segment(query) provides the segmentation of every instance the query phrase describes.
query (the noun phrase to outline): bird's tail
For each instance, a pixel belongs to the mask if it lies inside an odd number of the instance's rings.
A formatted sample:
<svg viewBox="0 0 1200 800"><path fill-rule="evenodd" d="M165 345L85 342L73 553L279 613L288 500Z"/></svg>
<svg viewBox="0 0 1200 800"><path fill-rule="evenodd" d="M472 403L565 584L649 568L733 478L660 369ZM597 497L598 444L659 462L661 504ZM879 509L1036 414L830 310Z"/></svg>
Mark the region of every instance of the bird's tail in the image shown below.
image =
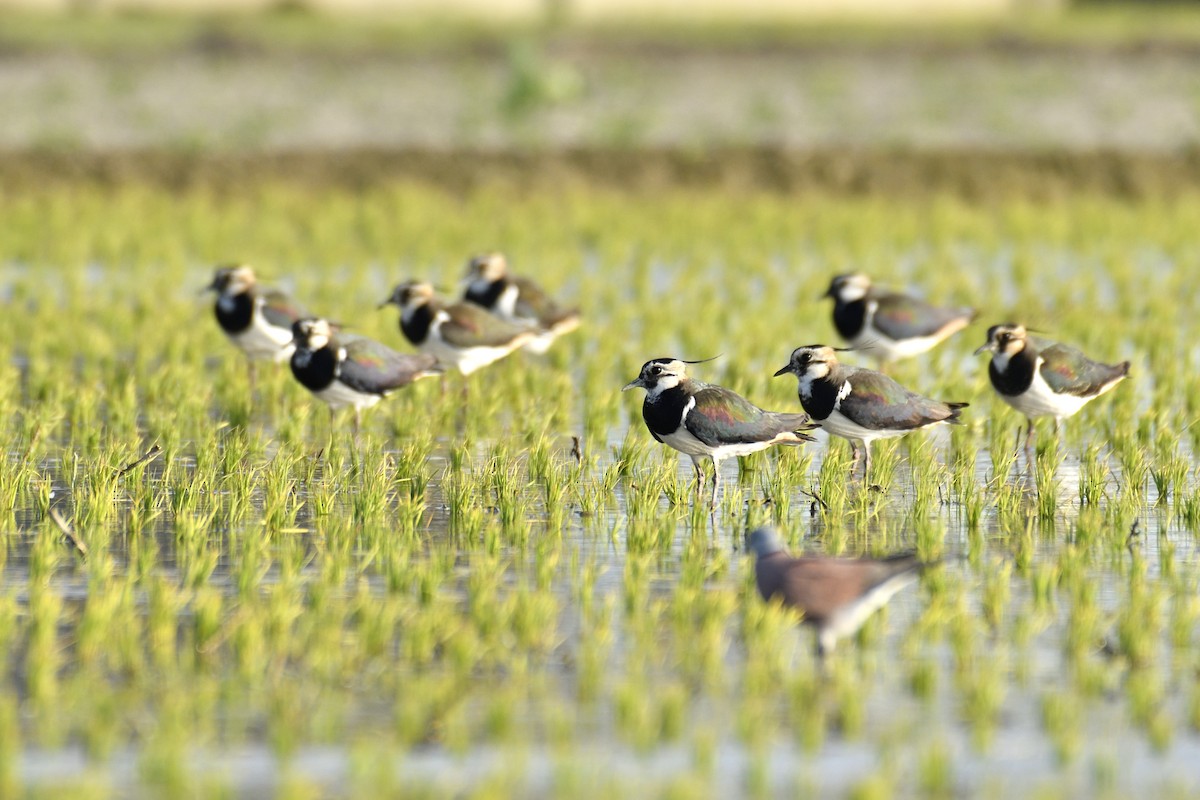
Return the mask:
<svg viewBox="0 0 1200 800"><path fill-rule="evenodd" d="M919 575L924 572L927 568L935 565L938 561L922 561L914 551L903 551L883 558L882 562L886 565L888 578L908 573Z"/></svg>
<svg viewBox="0 0 1200 800"><path fill-rule="evenodd" d="M808 435L804 432L820 428L819 424L813 422L807 414L799 413L779 413L776 420L780 423L781 433L791 433L797 438L791 443L810 442L817 441L814 437Z"/></svg>

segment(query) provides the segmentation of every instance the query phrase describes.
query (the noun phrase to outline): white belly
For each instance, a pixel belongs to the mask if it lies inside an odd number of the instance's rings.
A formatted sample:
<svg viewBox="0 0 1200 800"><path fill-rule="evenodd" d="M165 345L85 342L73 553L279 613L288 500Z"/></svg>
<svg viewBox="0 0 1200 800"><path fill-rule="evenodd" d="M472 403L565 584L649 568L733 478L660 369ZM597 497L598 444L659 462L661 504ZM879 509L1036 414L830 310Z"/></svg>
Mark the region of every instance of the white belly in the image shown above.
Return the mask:
<svg viewBox="0 0 1200 800"><path fill-rule="evenodd" d="M945 336L934 335L907 339L897 341L883 335L869 325L864 327L863 332L849 341L851 347L862 350L866 354L881 361L891 361L911 357L928 351L943 340Z"/></svg>
<svg viewBox="0 0 1200 800"><path fill-rule="evenodd" d="M707 456L717 460L748 455L766 449L772 445L770 441L758 442L725 444L714 447L705 444L684 428L680 428L676 432L661 437L663 442L674 449L695 458Z"/></svg>
<svg viewBox="0 0 1200 800"><path fill-rule="evenodd" d="M334 410L350 407L358 409L367 408L374 405L381 399L381 395L367 394L356 391L335 380L330 386L313 394L326 403Z"/></svg>
<svg viewBox="0 0 1200 800"><path fill-rule="evenodd" d="M526 338L519 338L513 343L500 346L484 346L465 348L455 348L443 341L440 335L441 320L435 319L425 340L420 347L422 351L434 356L441 365L455 368L465 376L504 357L526 342Z"/></svg>
<svg viewBox="0 0 1200 800"><path fill-rule="evenodd" d="M1033 380L1028 390L1019 396L1000 395L1004 401L1027 417L1052 416L1060 419L1072 416L1080 410L1093 397L1083 397L1065 394L1055 394L1045 381L1040 372L1040 357L1038 367L1035 371ZM1114 383L1101 392L1109 390Z"/></svg>
<svg viewBox="0 0 1200 800"><path fill-rule="evenodd" d="M872 302L862 332L849 343L856 348L861 348L868 354L882 361L889 361L912 357L928 351L950 336L966 327L968 322L964 317L956 324L947 324L939 331L931 335L895 340L885 335L874 327L875 304Z"/></svg>
<svg viewBox="0 0 1200 800"><path fill-rule="evenodd" d="M516 305L519 298L519 290L516 285L510 284L501 293L497 298L495 305L492 310L492 312L505 319L512 321L522 321L516 315Z"/></svg>
<svg viewBox="0 0 1200 800"><path fill-rule="evenodd" d="M229 335L230 340L253 360L270 360L281 362L289 359L294 349L292 331L269 325L258 311L252 317L251 327L238 334Z"/></svg>
<svg viewBox="0 0 1200 800"><path fill-rule="evenodd" d="M558 334L552 331L543 331L525 345L526 350L538 354L544 354L549 348L558 335Z"/></svg>
<svg viewBox="0 0 1200 800"><path fill-rule="evenodd" d="M818 421L822 429L830 434L858 442L868 442L879 439L892 438L902 436L911 431L903 430L879 430L862 427L845 416L839 410L834 410L827 419Z"/></svg>
<svg viewBox="0 0 1200 800"><path fill-rule="evenodd" d="M514 348L510 346L498 347L476 347L460 349L449 346L431 334L420 347L422 351L434 356L442 366L455 368L465 376L508 355Z"/></svg>
<svg viewBox="0 0 1200 800"><path fill-rule="evenodd" d="M661 436L661 441L676 450L694 458L709 456L714 450L699 440L684 428L680 427L676 432Z"/></svg>

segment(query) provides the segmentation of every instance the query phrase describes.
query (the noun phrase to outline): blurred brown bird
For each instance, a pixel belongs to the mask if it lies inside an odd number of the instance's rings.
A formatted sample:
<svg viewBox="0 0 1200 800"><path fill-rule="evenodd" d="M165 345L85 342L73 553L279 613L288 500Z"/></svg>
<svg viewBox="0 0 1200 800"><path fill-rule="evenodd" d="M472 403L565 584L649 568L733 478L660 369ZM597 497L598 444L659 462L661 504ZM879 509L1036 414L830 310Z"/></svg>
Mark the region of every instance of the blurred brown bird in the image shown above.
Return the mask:
<svg viewBox="0 0 1200 800"><path fill-rule="evenodd" d="M927 565L911 553L898 554L884 559L817 557L793 557L788 555L776 530L763 526L748 535L746 549L756 555L755 576L758 589L765 601L778 596L784 605L802 611L804 622L816 627L818 656L832 653L838 640L853 635L871 614L883 606L894 594L917 580L920 573Z"/></svg>

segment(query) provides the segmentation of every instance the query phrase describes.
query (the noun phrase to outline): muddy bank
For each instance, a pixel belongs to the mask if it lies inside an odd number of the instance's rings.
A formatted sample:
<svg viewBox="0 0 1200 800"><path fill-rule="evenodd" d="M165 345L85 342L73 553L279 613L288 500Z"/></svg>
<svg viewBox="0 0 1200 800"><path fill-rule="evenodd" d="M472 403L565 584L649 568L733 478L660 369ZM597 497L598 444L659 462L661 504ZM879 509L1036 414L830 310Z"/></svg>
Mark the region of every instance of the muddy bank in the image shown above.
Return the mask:
<svg viewBox="0 0 1200 800"><path fill-rule="evenodd" d="M550 152L405 150L368 149L250 154L203 154L155 150L114 153L86 153L43 149L0 154L0 187L7 191L32 191L65 183L103 187L140 183L177 189L206 188L218 191L239 191L254 183L281 182L314 187L364 188L396 181L423 182L457 193L492 184L541 189L578 183L632 191L650 191L664 187L688 187L792 193L819 192L854 196L951 194L976 199L1017 196L1049 198L1073 191L1132 198L1170 196L1200 190L1200 149L1173 154L1133 154L1108 151L1024 153L1019 152L947 150L933 152L836 149L797 151L768 147L698 149L573 149Z"/></svg>

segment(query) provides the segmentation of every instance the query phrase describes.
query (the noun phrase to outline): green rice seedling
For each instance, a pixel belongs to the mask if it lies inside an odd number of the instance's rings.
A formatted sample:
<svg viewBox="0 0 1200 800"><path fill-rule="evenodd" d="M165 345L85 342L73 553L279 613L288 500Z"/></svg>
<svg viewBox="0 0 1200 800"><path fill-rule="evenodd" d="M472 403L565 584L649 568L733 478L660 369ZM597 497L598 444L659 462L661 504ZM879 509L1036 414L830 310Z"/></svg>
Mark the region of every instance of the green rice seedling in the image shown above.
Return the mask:
<svg viewBox="0 0 1200 800"><path fill-rule="evenodd" d="M1063 458L1058 448L1039 450L1036 460L1035 484L1037 494L1039 518L1045 523L1052 524L1055 519L1059 505L1059 490L1060 484L1056 477Z"/></svg>
<svg viewBox="0 0 1200 800"><path fill-rule="evenodd" d="M12 667L0 686L0 794L51 794L50 784L25 785L30 755L79 742L90 756L85 777L52 784L102 794L239 793L238 757L261 751L277 756L275 793L327 790L302 761L308 752L347 761L347 794L509 796L537 792L543 763L581 794L712 794L731 780L766 795L797 785L823 793L944 794L947 786L987 792L1016 740L1086 767L1029 766L1029 783L1063 795L1111 756L1080 730L1101 721L1114 748L1162 747L1164 784L1176 772L1180 726L1193 724L1195 470L1194 381L1182 356L1196 331L1177 300L1188 295L1196 198L1057 190L1051 201L1001 197L984 205L944 195L915 205L869 186L861 196L663 183L652 191L563 180L552 190L485 176L437 189L403 175L313 188L300 174L240 181L236 193L205 182L210 167L188 166L175 183L79 180L12 191L1 198L9 247L0 274L9 311L0 322L11 358L0 360L4 519L0 644ZM655 444L620 387L649 353L725 354L710 377L775 407L795 408L794 392L767 379L778 355L762 350L791 321L832 342L828 313L810 299L833 272L859 270L944 304L971 302L1000 317L992 297L1085 352L1135 360L1134 378L1071 419L1056 443L1045 420L1033 476L1018 476L1020 418L992 396L984 371L965 359L978 329L899 369L907 381L996 410L952 431L945 467L932 439L907 439L865 486L848 483L848 448L793 448L748 459L716 513L694 500L689 464ZM515 269L584 307L584 326L539 358L520 352L470 381L468 406L424 381L375 409L359 442L334 428L287 373L263 364L251 399L242 363L192 294L219 257L247 258L306 302L372 338L404 348L393 317L363 313L405 273L453 282L467 241L505 248ZM759 601L740 547L747 527L784 522L795 549L849 555L909 549L946 559L820 668L796 616ZM831 748L872 754L878 765L864 777L837 772ZM979 748L967 777L943 742L973 736ZM53 507L91 549L86 560L45 514ZM725 775L724 752L744 752L749 777ZM159 457L113 478L157 442ZM454 778L422 777L449 758ZM1110 779L1111 793L1155 790ZM110 761L141 765L131 776Z"/></svg>
<svg viewBox="0 0 1200 800"><path fill-rule="evenodd" d="M667 484L672 481L675 471L674 458L669 462L660 462L653 468L644 468L638 471L635 480L631 480L626 484L625 501L627 512L632 519L647 519L660 513L660 502Z"/></svg>
<svg viewBox="0 0 1200 800"><path fill-rule="evenodd" d="M1144 728L1151 746L1161 753L1169 746L1173 731L1173 725L1170 714L1163 708L1163 693L1160 675L1149 669L1141 669L1132 671L1127 680L1127 689L1129 700L1129 711L1134 723Z"/></svg>
<svg viewBox="0 0 1200 800"><path fill-rule="evenodd" d="M946 742L935 741L930 744L921 757L918 767L918 783L923 796L932 798L941 797L951 797L955 795L954 766L949 756Z"/></svg>
<svg viewBox="0 0 1200 800"><path fill-rule="evenodd" d="M1157 646L1154 633L1162 626L1160 600L1155 591L1146 586L1144 562L1136 558L1130 573L1129 595L1126 602L1118 612L1115 631L1118 651L1134 666L1145 666L1152 662Z"/></svg>
<svg viewBox="0 0 1200 800"><path fill-rule="evenodd" d="M1054 745L1055 756L1062 763L1066 764L1075 760L1078 756L1082 746L1081 736L1082 732L1082 711L1078 697L1066 693L1054 692L1043 696L1041 706L1042 725L1047 731Z"/></svg>
<svg viewBox="0 0 1200 800"><path fill-rule="evenodd" d="M992 476L989 480L989 484L995 485L1002 484L1008 478L1016 464L1020 448L1014 442L1012 438L1013 433L1012 429L998 423L994 417L988 421L987 429L988 437L988 451L992 466Z"/></svg>

